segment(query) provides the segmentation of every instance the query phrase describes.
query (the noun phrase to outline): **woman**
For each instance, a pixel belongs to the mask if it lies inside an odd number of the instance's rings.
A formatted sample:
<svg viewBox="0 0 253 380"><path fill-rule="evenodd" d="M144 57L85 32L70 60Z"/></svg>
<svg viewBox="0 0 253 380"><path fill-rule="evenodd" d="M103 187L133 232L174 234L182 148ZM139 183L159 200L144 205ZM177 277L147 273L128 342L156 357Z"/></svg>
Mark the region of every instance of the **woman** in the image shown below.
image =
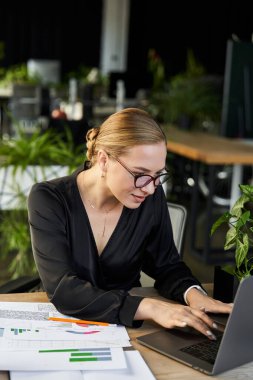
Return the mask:
<svg viewBox="0 0 253 380"><path fill-rule="evenodd" d="M144 110L129 108L113 114L99 128L95 128L87 132L87 157L89 161L72 175L34 185L29 196L28 205L34 256L43 285L51 301L60 312L79 318L103 321L137 327L145 320L150 319L167 328L191 326L211 339L216 339L211 329L217 327L205 311L227 313L231 311L231 306L208 297L189 269L181 260L174 244L170 219L165 196L161 184L168 179L165 163L166 159L166 139L160 127ZM172 304L158 300L129 295L129 290L133 287L140 286L140 270L155 278L155 287L162 296L178 301L182 304Z"/></svg>

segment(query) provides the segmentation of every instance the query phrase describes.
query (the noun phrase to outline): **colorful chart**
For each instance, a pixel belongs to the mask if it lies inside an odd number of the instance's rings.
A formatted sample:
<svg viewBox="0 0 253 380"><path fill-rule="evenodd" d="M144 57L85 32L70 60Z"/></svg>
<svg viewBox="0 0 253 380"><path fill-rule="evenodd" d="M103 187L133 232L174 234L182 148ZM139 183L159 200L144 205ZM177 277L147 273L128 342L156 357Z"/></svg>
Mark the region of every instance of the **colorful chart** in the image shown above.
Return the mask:
<svg viewBox="0 0 253 380"><path fill-rule="evenodd" d="M39 350L39 353L43 354L50 353L50 354L55 353L69 353L68 361L71 362L79 362L100 361L110 361L112 360L111 349L107 347L106 348L102 348L72 349L67 349L45 350Z"/></svg>
<svg viewBox="0 0 253 380"><path fill-rule="evenodd" d="M11 328L11 332L15 335L16 335L16 336L21 334L24 333L30 332L32 331L31 329L15 328ZM39 330L33 330L33 332L39 332Z"/></svg>

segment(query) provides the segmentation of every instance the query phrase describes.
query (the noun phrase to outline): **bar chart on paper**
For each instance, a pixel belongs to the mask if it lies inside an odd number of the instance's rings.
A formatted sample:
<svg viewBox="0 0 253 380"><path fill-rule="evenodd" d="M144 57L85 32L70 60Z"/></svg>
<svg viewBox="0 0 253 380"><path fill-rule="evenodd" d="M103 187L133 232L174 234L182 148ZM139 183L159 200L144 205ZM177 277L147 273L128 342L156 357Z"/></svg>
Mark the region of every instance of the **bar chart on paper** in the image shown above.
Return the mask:
<svg viewBox="0 0 253 380"><path fill-rule="evenodd" d="M9 329L7 328L3 329L2 336L9 338L23 339L40 340L38 339L45 340L69 340L76 339L83 340L85 335L89 335L90 336L101 333L102 330L86 328L88 329L79 330L68 328L70 329L63 329L59 330L55 329L31 328L10 327Z"/></svg>
<svg viewBox="0 0 253 380"><path fill-rule="evenodd" d="M16 328L12 328L10 329L11 333L16 336L21 334L21 335L28 332L28 333L31 332L31 329ZM34 330L35 333L40 331L38 330Z"/></svg>
<svg viewBox="0 0 253 380"><path fill-rule="evenodd" d="M155 378L146 364L139 352L134 350L135 351L125 351L126 362L128 367L124 369L111 370L107 371L100 371L96 370L92 371L11 371L10 376L11 380L25 380L30 379L35 380L53 380L57 379L66 380L130 380L138 380L142 379L149 380L155 380Z"/></svg>
<svg viewBox="0 0 253 380"><path fill-rule="evenodd" d="M62 353L67 353L66 357L69 362L79 362L100 361L112 361L112 358L111 349L107 347L103 348L97 348L73 349L43 350L39 350L40 355L41 354Z"/></svg>
<svg viewBox="0 0 253 380"><path fill-rule="evenodd" d="M122 348L113 348L100 346L100 348L96 348L92 347L88 348L72 348L72 347L61 349L62 348L52 349L42 349L35 351L12 351L10 356L10 351L1 352L0 370L27 370L29 368L30 371L37 370L35 371L54 370L99 370L122 369L127 367L124 352Z"/></svg>
<svg viewBox="0 0 253 380"><path fill-rule="evenodd" d="M66 321L65 317L53 309L51 304L7 302L8 303L1 302L0 307L0 370L25 371L64 370L68 371L93 370L108 370L123 369L127 368L123 347L127 347L131 346L127 331L124 326L117 325L113 325L106 323L79 323L80 320L70 321ZM52 316L58 320L50 320Z"/></svg>
<svg viewBox="0 0 253 380"><path fill-rule="evenodd" d="M130 346L129 337L124 327L103 327L99 326L95 328L91 326L85 327L76 327L52 328L52 326L46 328L38 327L34 327L32 322L29 322L26 327L22 321L19 326L17 322L15 326L13 321L4 323L2 319L0 322L0 350L2 348L11 350L20 349L44 349L67 348L71 347L74 348L107 347L125 347Z"/></svg>

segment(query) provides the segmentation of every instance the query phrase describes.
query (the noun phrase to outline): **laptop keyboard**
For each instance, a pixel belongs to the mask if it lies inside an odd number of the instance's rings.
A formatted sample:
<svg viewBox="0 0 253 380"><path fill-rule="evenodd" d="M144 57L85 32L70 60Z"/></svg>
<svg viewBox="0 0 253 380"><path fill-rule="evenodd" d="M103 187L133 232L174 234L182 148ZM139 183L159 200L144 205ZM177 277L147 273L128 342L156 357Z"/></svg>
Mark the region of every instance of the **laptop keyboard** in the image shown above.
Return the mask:
<svg viewBox="0 0 253 380"><path fill-rule="evenodd" d="M185 347L179 350L198 358L211 364L214 364L222 337L222 333L220 336L216 336L218 340L208 340L188 346Z"/></svg>

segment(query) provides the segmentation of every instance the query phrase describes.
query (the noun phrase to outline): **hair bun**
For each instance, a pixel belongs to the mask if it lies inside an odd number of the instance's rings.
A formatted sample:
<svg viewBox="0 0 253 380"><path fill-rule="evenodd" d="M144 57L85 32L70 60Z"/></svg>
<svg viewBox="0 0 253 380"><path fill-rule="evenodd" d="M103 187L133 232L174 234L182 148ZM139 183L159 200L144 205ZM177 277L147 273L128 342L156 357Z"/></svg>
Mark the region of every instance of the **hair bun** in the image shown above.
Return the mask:
<svg viewBox="0 0 253 380"><path fill-rule="evenodd" d="M89 129L86 135L86 138L87 142L96 139L97 136L99 132L99 128L97 127L95 128L93 128Z"/></svg>
<svg viewBox="0 0 253 380"><path fill-rule="evenodd" d="M99 128L97 127L95 128L93 128L89 129L86 135L86 139L87 143L86 142L87 150L87 156L88 160L92 160L91 159L93 155L95 142L98 134L99 132Z"/></svg>

